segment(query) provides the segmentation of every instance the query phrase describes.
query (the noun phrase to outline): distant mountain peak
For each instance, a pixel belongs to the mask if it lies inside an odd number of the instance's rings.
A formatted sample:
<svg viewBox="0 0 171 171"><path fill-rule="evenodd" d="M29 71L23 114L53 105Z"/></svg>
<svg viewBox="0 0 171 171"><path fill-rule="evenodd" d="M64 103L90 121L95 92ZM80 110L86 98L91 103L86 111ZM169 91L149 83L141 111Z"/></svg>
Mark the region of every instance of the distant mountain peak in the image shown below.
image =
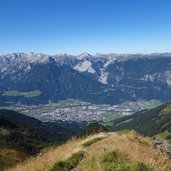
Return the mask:
<svg viewBox="0 0 171 171"><path fill-rule="evenodd" d="M93 57L89 54L90 53L84 52L77 56L78 59L87 59L88 57L88 59Z"/></svg>

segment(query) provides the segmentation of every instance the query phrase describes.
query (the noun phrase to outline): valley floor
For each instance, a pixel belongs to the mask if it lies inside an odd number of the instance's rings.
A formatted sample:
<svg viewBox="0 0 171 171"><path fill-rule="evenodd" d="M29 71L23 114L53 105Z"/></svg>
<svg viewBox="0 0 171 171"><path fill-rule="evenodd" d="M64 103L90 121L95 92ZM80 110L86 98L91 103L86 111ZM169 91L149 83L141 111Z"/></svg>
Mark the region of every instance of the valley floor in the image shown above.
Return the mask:
<svg viewBox="0 0 171 171"><path fill-rule="evenodd" d="M70 140L66 143L60 146L50 148L43 151L37 157L33 157L20 164L13 168L6 170L7 171L63 171L98 171L108 171L106 170L115 171L119 171L123 170L128 171L135 171L144 169L146 171L167 171L171 170L171 161L166 154L162 153L155 148L150 138L146 138L136 134L134 131L126 133L113 133L115 132L107 133L102 133L85 138L79 139L74 138ZM81 155L80 159L77 157Z"/></svg>

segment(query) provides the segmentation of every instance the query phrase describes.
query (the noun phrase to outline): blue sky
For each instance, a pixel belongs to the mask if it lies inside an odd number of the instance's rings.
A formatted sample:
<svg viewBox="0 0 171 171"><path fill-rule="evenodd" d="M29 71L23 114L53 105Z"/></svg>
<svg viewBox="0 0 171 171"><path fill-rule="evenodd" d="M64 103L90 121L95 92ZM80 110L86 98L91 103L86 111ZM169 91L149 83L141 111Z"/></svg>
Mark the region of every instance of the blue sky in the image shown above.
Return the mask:
<svg viewBox="0 0 171 171"><path fill-rule="evenodd" d="M164 52L171 52L171 0L0 0L0 54L4 54L14 52L40 52L48 54L66 53L73 54L78 54L85 51L93 54L97 52L106 53L141 53Z"/></svg>

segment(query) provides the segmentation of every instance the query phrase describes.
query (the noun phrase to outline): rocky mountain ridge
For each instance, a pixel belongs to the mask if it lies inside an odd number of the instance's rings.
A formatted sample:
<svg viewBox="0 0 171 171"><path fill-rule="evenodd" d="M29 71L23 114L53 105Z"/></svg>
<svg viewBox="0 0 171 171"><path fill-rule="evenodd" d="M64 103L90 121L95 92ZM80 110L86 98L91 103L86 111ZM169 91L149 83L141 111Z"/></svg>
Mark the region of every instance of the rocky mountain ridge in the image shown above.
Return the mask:
<svg viewBox="0 0 171 171"><path fill-rule="evenodd" d="M23 53L14 53L12 54L0 56L0 98L2 102L41 103L47 103L49 100L56 101L69 98L82 100L94 103L116 104L127 101L135 101L141 99L149 100L154 99L165 101L170 101L171 99L171 74L171 53L155 54L120 54L122 55L114 54L101 54L91 55L87 53L83 53L77 56L64 54L52 55L37 54L31 53L27 54ZM40 93L38 97L25 98L18 95L14 95L13 91L24 92L33 92L38 89Z"/></svg>

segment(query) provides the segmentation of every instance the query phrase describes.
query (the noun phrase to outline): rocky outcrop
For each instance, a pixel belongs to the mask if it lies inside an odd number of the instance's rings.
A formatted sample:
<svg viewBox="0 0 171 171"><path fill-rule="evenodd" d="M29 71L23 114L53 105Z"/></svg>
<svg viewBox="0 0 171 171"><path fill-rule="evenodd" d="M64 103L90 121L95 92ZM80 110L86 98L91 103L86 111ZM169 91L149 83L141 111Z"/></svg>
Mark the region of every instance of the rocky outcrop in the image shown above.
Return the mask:
<svg viewBox="0 0 171 171"><path fill-rule="evenodd" d="M154 147L159 150L162 154L167 154L170 159L171 159L171 142L170 141L166 141L166 140L154 137L153 140Z"/></svg>

